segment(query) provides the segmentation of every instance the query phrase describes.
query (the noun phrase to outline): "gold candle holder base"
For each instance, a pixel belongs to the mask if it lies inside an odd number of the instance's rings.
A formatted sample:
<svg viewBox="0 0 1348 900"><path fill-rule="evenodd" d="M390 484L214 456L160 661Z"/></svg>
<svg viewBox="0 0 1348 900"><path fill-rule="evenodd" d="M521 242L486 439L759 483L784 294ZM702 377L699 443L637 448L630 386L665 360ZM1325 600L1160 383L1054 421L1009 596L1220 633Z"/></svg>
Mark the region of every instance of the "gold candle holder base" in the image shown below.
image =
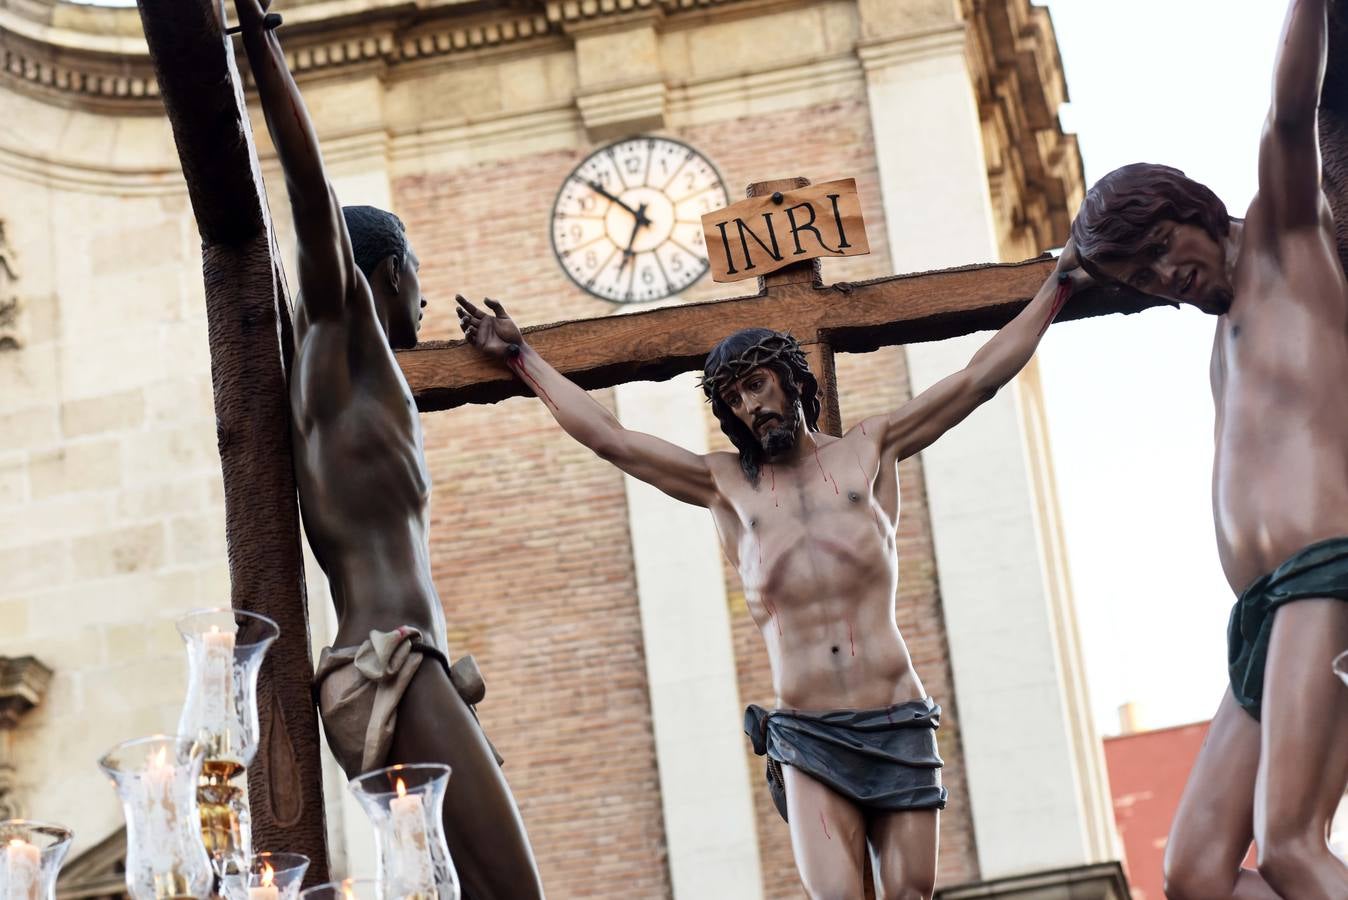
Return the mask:
<svg viewBox="0 0 1348 900"><path fill-rule="evenodd" d="M246 767L235 760L207 759L204 764L198 784L197 797L203 845L214 862L217 874L222 876L231 872L246 870L251 856Z"/></svg>

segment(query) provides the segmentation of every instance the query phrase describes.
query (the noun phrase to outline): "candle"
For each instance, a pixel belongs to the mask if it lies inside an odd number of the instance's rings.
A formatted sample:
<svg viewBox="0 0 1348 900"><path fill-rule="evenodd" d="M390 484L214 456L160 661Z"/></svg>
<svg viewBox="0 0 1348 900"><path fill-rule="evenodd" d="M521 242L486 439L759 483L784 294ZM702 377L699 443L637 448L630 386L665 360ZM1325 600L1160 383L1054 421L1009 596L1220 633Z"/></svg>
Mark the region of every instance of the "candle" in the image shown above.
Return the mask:
<svg viewBox="0 0 1348 900"><path fill-rule="evenodd" d="M235 636L232 632L221 632L217 626L212 626L209 632L202 635L203 642L202 681L203 724L215 735L221 735L228 732L229 715L233 707L233 672Z"/></svg>
<svg viewBox="0 0 1348 900"><path fill-rule="evenodd" d="M249 888L249 900L279 900L279 889L273 885L274 875L273 867L269 863L265 865L260 877L260 885Z"/></svg>
<svg viewBox="0 0 1348 900"><path fill-rule="evenodd" d="M162 847L171 845L177 811L173 793L173 782L176 776L175 766L167 760L168 748L163 746L149 758L143 779L146 802L148 847Z"/></svg>
<svg viewBox="0 0 1348 900"><path fill-rule="evenodd" d="M434 877L424 813L423 798L417 794L408 794L402 779L396 781L398 796L389 803L392 821L393 843L391 856L394 863L391 874L395 882L410 888L419 887L431 887L434 883Z"/></svg>
<svg viewBox="0 0 1348 900"><path fill-rule="evenodd" d="M20 839L12 839L6 847L6 872L4 900L36 900L40 897L41 877L41 854L37 846Z"/></svg>

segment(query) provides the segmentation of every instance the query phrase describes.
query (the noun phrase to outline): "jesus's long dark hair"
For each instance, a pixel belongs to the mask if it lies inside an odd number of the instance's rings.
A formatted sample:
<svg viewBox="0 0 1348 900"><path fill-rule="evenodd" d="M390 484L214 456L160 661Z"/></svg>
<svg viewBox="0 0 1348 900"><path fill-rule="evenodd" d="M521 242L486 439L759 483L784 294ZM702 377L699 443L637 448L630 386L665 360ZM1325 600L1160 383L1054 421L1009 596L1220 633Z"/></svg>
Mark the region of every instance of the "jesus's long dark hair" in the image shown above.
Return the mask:
<svg viewBox="0 0 1348 900"><path fill-rule="evenodd" d="M751 484L757 486L766 456L760 441L750 428L741 422L721 397L723 389L755 368L766 367L775 372L788 402L793 405L799 402L808 430L817 431L820 406L817 381L809 369L803 352L792 336L764 328L748 328L724 338L708 355L704 365L703 387L723 431L738 451L741 468Z"/></svg>

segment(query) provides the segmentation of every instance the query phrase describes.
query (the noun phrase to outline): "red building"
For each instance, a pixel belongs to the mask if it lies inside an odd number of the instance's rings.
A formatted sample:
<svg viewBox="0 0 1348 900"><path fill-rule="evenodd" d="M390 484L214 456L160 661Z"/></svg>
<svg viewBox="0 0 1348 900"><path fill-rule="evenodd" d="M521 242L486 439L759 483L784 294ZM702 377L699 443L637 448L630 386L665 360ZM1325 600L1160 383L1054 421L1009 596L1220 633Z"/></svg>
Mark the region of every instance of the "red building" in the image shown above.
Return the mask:
<svg viewBox="0 0 1348 900"><path fill-rule="evenodd" d="M1117 829L1123 842L1127 872L1134 900L1163 900L1163 863L1167 834L1190 770L1204 740L1209 722L1205 721L1158 730L1132 733L1104 739L1104 745ZM1246 860L1246 865L1253 865L1253 850Z"/></svg>

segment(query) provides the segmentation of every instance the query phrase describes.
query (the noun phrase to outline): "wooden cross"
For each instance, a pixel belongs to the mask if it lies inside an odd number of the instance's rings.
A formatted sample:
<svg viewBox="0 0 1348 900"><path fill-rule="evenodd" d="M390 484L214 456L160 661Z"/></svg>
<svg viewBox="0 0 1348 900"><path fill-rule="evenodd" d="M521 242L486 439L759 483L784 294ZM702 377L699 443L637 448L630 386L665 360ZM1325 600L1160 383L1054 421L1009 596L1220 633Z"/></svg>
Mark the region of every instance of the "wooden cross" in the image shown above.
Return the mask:
<svg viewBox="0 0 1348 900"><path fill-rule="evenodd" d="M232 47L225 34L218 0L137 0L201 237L215 406L225 491L226 531L233 605L275 618L283 631L261 674L262 748L249 773L255 844L259 850L290 850L311 858L306 885L328 880L318 723L308 686L312 675L298 515L290 450L286 372L291 345L289 311ZM660 380L700 367L708 349L739 327L764 326L790 331L802 341L821 388L821 427L836 435L841 429L832 356L995 329L1009 321L1036 292L1055 265L1049 257L1017 263L985 265L824 286L816 263L796 264L760 279L756 295L527 328L529 339L559 370L590 390L634 380ZM526 393L510 373L462 342L433 342L398 355L422 411L491 402ZM1348 36L1336 13L1320 122L1327 188L1338 217L1340 256L1348 261L1348 54L1336 53ZM1141 310L1152 302L1104 290L1090 292L1066 306L1062 319ZM750 196L800 187L801 179L752 184Z"/></svg>
<svg viewBox="0 0 1348 900"><path fill-rule="evenodd" d="M318 721L309 686L312 674L299 520L290 447L287 364L292 345L289 310L232 45L224 33L219 6L211 0L138 0L140 15L182 165L201 240L217 434L225 491L225 525L233 607L268 615L280 625L281 635L269 651L260 676L261 747L248 775L254 842L258 850L288 850L309 856L308 885L329 880Z"/></svg>
<svg viewBox="0 0 1348 900"><path fill-rule="evenodd" d="M820 429L837 436L841 428L834 364L835 352L868 352L882 347L938 340L1002 327L1027 304L1054 270L1055 260L1048 255L1018 263L977 265L923 273L823 285L818 260L796 263L758 279L758 291L752 295L666 307L620 316L607 316L522 328L530 343L552 365L587 390L641 380L661 380L702 367L705 356L720 339L746 327L768 327L792 333L801 343L820 388ZM396 354L421 411L428 412L474 403L490 403L529 392L508 370L461 341L427 342ZM1137 312L1160 302L1114 290L1094 289L1068 303L1059 319ZM806 178L751 183L748 197L766 196L807 186Z"/></svg>

